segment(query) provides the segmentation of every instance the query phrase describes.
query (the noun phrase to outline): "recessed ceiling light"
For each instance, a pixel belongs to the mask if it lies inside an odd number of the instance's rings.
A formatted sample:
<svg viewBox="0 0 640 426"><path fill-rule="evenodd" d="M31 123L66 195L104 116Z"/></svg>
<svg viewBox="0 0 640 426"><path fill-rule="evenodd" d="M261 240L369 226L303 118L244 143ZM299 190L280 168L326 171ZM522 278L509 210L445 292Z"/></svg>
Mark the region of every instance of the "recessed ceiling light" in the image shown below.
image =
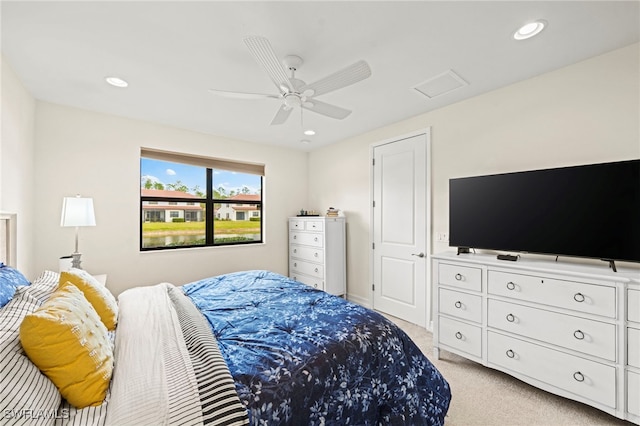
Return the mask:
<svg viewBox="0 0 640 426"><path fill-rule="evenodd" d="M123 88L128 86L128 82L120 78L116 77L106 77L105 79L107 83L108 83L113 86Z"/></svg>
<svg viewBox="0 0 640 426"><path fill-rule="evenodd" d="M310 141L305 139L304 139L300 141L300 143L306 145L310 143Z"/></svg>
<svg viewBox="0 0 640 426"><path fill-rule="evenodd" d="M304 134L310 136L315 135L316 132L314 130L308 129L310 130L306 130L305 129Z"/></svg>
<svg viewBox="0 0 640 426"><path fill-rule="evenodd" d="M538 20L533 22L528 23L519 28L513 35L514 39L519 40L524 40L532 37L540 33L544 29L546 25L546 21L542 20Z"/></svg>

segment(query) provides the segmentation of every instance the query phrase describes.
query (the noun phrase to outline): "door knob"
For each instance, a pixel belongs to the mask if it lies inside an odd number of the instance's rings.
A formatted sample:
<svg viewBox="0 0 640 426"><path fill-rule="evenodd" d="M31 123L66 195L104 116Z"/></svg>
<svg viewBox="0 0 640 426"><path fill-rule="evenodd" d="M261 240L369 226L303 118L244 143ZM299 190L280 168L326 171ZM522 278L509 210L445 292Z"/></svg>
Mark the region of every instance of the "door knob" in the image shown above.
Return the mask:
<svg viewBox="0 0 640 426"><path fill-rule="evenodd" d="M416 256L422 258L426 257L425 256L425 254L421 252L421 253L416 254L412 254L412 256Z"/></svg>

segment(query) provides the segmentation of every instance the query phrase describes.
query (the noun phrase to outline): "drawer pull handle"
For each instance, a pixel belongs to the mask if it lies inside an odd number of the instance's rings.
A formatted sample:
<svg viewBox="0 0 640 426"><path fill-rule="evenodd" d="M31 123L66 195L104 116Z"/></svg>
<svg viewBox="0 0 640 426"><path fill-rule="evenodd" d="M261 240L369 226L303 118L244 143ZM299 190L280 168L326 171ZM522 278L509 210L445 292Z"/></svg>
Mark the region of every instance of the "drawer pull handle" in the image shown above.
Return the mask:
<svg viewBox="0 0 640 426"><path fill-rule="evenodd" d="M318 254L316 251L314 254L314 258L315 256L316 258L320 256Z"/></svg>
<svg viewBox="0 0 640 426"><path fill-rule="evenodd" d="M578 371L573 374L574 379L579 382L583 382L585 379L584 375L580 372Z"/></svg>
<svg viewBox="0 0 640 426"><path fill-rule="evenodd" d="M513 322L515 321L515 316L511 313L506 316L507 321L514 323Z"/></svg>
<svg viewBox="0 0 640 426"><path fill-rule="evenodd" d="M293 252L294 254L297 253L297 249L294 249Z"/></svg>
<svg viewBox="0 0 640 426"><path fill-rule="evenodd" d="M462 340L463 336L462 333L458 332L457 333L456 331L455 336L458 340Z"/></svg>
<svg viewBox="0 0 640 426"><path fill-rule="evenodd" d="M318 237L315 237L314 240L314 242L318 242Z"/></svg>
<svg viewBox="0 0 640 426"><path fill-rule="evenodd" d="M318 268L316 268L313 270L317 273L318 272Z"/></svg>
<svg viewBox="0 0 640 426"><path fill-rule="evenodd" d="M512 358L516 357L515 356L515 354L513 350L510 349L506 351L506 353L507 357Z"/></svg>
<svg viewBox="0 0 640 426"><path fill-rule="evenodd" d="M584 333L580 330L575 330L573 334L575 338L579 340L583 340L585 337Z"/></svg>
<svg viewBox="0 0 640 426"><path fill-rule="evenodd" d="M294 235L293 238L294 240L297 239L297 235Z"/></svg>
<svg viewBox="0 0 640 426"><path fill-rule="evenodd" d="M314 284L314 288L318 288L318 284L316 284L318 283Z"/></svg>
<svg viewBox="0 0 640 426"><path fill-rule="evenodd" d="M573 298L574 298L575 301L580 303L585 301L586 300L585 296L581 293L579 293L579 292L575 294Z"/></svg>
<svg viewBox="0 0 640 426"><path fill-rule="evenodd" d="M455 276L455 278L457 281L461 281L463 277L462 276L460 273L457 273Z"/></svg>
<svg viewBox="0 0 640 426"><path fill-rule="evenodd" d="M297 263L295 261L293 266L296 267L297 267Z"/></svg>
<svg viewBox="0 0 640 426"><path fill-rule="evenodd" d="M516 286L513 282L508 282L506 285L507 289L510 290L514 290Z"/></svg>
<svg viewBox="0 0 640 426"><path fill-rule="evenodd" d="M455 303L455 307L458 308L462 308L462 303L460 301L456 301Z"/></svg>

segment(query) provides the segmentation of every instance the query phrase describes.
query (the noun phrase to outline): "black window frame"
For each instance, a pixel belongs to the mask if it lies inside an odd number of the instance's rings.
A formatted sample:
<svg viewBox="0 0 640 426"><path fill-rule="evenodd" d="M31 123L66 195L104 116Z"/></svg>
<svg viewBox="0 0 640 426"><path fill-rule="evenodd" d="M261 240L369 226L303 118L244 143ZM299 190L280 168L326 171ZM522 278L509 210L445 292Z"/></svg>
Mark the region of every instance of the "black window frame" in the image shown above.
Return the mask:
<svg viewBox="0 0 640 426"><path fill-rule="evenodd" d="M206 192L204 198L184 198L176 197L144 196L140 189L140 212L139 217L140 223L139 232L139 241L140 251L151 251L174 250L191 248L212 247L262 244L264 240L264 202L263 198L264 174L260 175L260 201L241 200L225 198L214 198L213 176L214 172L217 168L208 167L192 164L206 169ZM205 205L205 244L190 244L171 246L145 247L143 245L144 240L143 229L144 220L143 207L145 202L164 202L169 203L169 201L179 203L197 203ZM215 204L232 204L253 205L257 206L260 214L260 236L259 240L224 242L215 242ZM153 156L146 156L143 151L139 158L145 158L154 159ZM170 161L179 162L181 161L168 159L164 161ZM244 170L239 173L246 173ZM188 161L184 164L190 164ZM227 170L223 168L219 170Z"/></svg>

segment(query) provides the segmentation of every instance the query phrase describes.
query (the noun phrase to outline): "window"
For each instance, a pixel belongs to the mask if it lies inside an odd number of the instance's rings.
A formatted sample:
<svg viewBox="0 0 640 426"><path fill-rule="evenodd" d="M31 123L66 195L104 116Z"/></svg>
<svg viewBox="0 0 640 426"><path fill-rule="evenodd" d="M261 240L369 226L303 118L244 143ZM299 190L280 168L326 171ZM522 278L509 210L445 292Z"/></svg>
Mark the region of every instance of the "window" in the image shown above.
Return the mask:
<svg viewBox="0 0 640 426"><path fill-rule="evenodd" d="M262 215L263 210L262 189L264 166L253 164L153 150L143 148L141 152L140 195L141 222L140 227L140 250L175 249L189 247L260 243L263 239Z"/></svg>

